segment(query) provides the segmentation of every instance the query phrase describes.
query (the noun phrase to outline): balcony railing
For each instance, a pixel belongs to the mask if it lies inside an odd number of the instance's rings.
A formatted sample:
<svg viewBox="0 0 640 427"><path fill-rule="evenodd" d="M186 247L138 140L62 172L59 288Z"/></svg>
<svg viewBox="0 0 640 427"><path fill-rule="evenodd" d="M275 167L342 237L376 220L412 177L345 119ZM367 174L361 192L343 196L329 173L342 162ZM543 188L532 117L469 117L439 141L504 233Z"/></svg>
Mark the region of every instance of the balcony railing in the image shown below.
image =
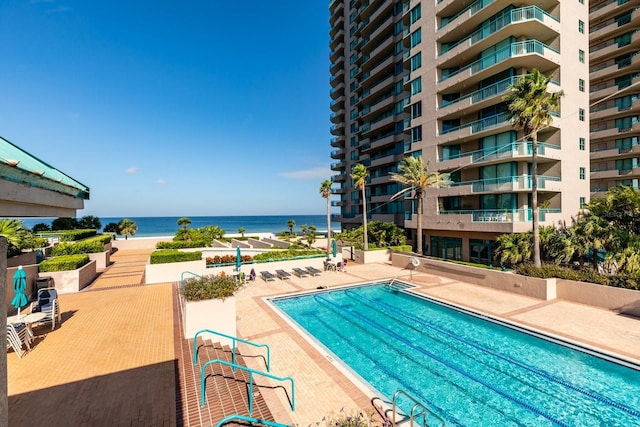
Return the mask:
<svg viewBox="0 0 640 427"><path fill-rule="evenodd" d="M473 222L497 222L504 223L527 222L532 222L532 209L495 209L493 210L454 210L440 211L439 214L448 214L471 215ZM539 208L539 220L543 223L546 219L546 213L561 213L561 209Z"/></svg>
<svg viewBox="0 0 640 427"><path fill-rule="evenodd" d="M470 15L473 15L488 5L494 2L494 0L478 0L459 12L455 15L451 17L445 22L440 25L439 29L441 29L453 22L459 17L464 14L470 11Z"/></svg>
<svg viewBox="0 0 640 427"><path fill-rule="evenodd" d="M512 77L505 79L465 96L451 101L442 101L440 108L443 108L453 104L470 98L470 103L473 104L477 103L495 96L508 90L510 85L515 84L520 78L520 76L512 76Z"/></svg>
<svg viewBox="0 0 640 427"><path fill-rule="evenodd" d="M550 19L556 22L560 22L559 19L536 6L529 6L521 8L514 9L508 14L492 22L488 25L484 26L470 35L447 47L447 49L442 51L440 55L442 55L461 44L469 41L470 46L492 35L508 25L525 20L535 19L543 22L547 19Z"/></svg>
<svg viewBox="0 0 640 427"><path fill-rule="evenodd" d="M508 113L501 113L496 115L461 125L445 129L439 134L442 135L461 130L467 128L471 128L471 133L475 133L483 131L503 124L509 121Z"/></svg>
<svg viewBox="0 0 640 427"><path fill-rule="evenodd" d="M475 74L498 63L506 60L512 57L537 53L544 56L545 49L555 53L560 53L557 50L537 40L525 40L527 41L516 42L497 51L493 55L489 55L451 73L441 78L440 82L443 82L465 71L470 70L471 75Z"/></svg>
<svg viewBox="0 0 640 427"><path fill-rule="evenodd" d="M520 155L532 155L533 148L532 146L532 142L527 142L519 141L495 148L497 149L491 150L483 149L460 153L442 158L438 160L439 162L444 161L453 160L458 158L471 157L471 163L475 163L487 161L497 160L505 158L511 158ZM560 150L560 146L539 141L537 144L537 151L538 155L545 156L547 148L548 149Z"/></svg>
<svg viewBox="0 0 640 427"><path fill-rule="evenodd" d="M451 184L451 187L458 186L467 186L471 184L472 192L512 191L517 190L526 190L531 189L532 179L532 175L519 175L517 176L513 176L460 182ZM560 182L562 178L553 176L538 175L537 178L538 189L545 189L547 181Z"/></svg>

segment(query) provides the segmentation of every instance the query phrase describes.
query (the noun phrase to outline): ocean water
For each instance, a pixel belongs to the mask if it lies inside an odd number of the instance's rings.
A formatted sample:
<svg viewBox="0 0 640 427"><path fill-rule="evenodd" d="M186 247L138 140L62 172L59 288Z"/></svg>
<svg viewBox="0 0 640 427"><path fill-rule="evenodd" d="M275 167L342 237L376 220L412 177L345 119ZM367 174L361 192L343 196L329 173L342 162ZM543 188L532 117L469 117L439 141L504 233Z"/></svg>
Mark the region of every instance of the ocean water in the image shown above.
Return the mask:
<svg viewBox="0 0 640 427"><path fill-rule="evenodd" d="M240 227L245 227L245 236L254 233L272 233L277 234L283 231L288 231L287 222L292 218L295 222L294 232L300 233L300 225L315 226L318 232L327 232L326 215L280 215L278 216L199 216L187 217L191 219L190 228L198 228L209 225L221 227L226 233L237 234ZM118 223L124 218L132 219L139 229L133 237L148 237L173 236L180 227L176 222L180 217L98 217L103 227L112 222ZM56 218L27 218L22 220L27 228L32 228L35 224L42 223L50 224ZM332 231L340 231L340 223L331 223Z"/></svg>

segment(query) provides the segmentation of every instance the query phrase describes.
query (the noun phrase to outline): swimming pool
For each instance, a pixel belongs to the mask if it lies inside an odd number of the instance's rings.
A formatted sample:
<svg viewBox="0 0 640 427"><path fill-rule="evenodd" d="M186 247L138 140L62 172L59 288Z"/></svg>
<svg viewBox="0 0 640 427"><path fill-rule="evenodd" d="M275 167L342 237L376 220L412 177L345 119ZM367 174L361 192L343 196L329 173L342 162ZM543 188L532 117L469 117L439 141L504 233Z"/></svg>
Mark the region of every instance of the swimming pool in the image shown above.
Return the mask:
<svg viewBox="0 0 640 427"><path fill-rule="evenodd" d="M383 284L369 284L317 293L271 299L275 305L388 400L399 390L406 391L445 419L447 425L472 426L640 426L640 371L499 324L408 293L404 290ZM400 399L400 408L408 412L412 405Z"/></svg>

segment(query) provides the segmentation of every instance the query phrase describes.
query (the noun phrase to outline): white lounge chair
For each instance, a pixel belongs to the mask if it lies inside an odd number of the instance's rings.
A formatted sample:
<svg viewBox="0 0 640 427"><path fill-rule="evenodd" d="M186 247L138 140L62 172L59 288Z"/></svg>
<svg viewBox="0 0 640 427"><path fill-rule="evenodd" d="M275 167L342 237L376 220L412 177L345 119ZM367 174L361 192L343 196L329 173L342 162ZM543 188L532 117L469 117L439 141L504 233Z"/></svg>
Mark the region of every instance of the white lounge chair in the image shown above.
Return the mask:
<svg viewBox="0 0 640 427"><path fill-rule="evenodd" d="M292 270L295 275L302 278L303 277L309 277L309 273L307 271L300 268L293 268Z"/></svg>
<svg viewBox="0 0 640 427"><path fill-rule="evenodd" d="M46 288L38 290L37 300L31 303L31 313L41 312L47 315L37 323L44 323L51 322L52 330L54 330L56 325L56 320L61 324L61 315L59 307L57 290L54 288Z"/></svg>
<svg viewBox="0 0 640 427"><path fill-rule="evenodd" d="M24 353L22 349L24 343L29 351L30 349L29 338L26 324L22 323L7 323L7 348L13 348L14 351L20 359Z"/></svg>
<svg viewBox="0 0 640 427"><path fill-rule="evenodd" d="M276 275L279 279L284 280L289 279L291 278L291 274L285 271L280 269L281 270L276 270Z"/></svg>
<svg viewBox="0 0 640 427"><path fill-rule="evenodd" d="M260 273L261 277L265 282L270 281L275 281L276 279L276 278L273 274L268 271L261 271Z"/></svg>
<svg viewBox="0 0 640 427"><path fill-rule="evenodd" d="M322 274L322 270L320 270L314 267L310 266L309 266L305 269L313 276L318 276Z"/></svg>

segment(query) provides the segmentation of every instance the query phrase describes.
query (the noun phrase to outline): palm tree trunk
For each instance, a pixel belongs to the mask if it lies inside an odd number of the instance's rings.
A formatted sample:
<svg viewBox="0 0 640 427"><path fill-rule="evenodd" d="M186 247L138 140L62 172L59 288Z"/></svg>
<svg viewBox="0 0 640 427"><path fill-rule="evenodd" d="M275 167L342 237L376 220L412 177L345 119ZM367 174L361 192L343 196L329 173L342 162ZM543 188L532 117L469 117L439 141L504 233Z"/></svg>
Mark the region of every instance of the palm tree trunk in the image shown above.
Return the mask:
<svg viewBox="0 0 640 427"><path fill-rule="evenodd" d="M364 240L363 244L363 248L366 252L368 249L368 242L367 223L367 219L366 198L366 189L364 183L362 187L363 209L363 240Z"/></svg>
<svg viewBox="0 0 640 427"><path fill-rule="evenodd" d="M421 192L417 194L418 206L418 211L416 224L417 232L417 239L416 243L417 247L417 251L416 251L419 255L423 255L423 246L422 223L423 199L423 197Z"/></svg>
<svg viewBox="0 0 640 427"><path fill-rule="evenodd" d="M541 267L540 250L539 223L538 214L538 205L537 182L537 133L535 130L532 134L532 179L531 183L532 195L532 211L533 233L533 263L535 267Z"/></svg>
<svg viewBox="0 0 640 427"><path fill-rule="evenodd" d="M327 251L326 253L328 258L330 254L331 242L332 244L331 237L331 233L330 206L330 197L327 197Z"/></svg>

